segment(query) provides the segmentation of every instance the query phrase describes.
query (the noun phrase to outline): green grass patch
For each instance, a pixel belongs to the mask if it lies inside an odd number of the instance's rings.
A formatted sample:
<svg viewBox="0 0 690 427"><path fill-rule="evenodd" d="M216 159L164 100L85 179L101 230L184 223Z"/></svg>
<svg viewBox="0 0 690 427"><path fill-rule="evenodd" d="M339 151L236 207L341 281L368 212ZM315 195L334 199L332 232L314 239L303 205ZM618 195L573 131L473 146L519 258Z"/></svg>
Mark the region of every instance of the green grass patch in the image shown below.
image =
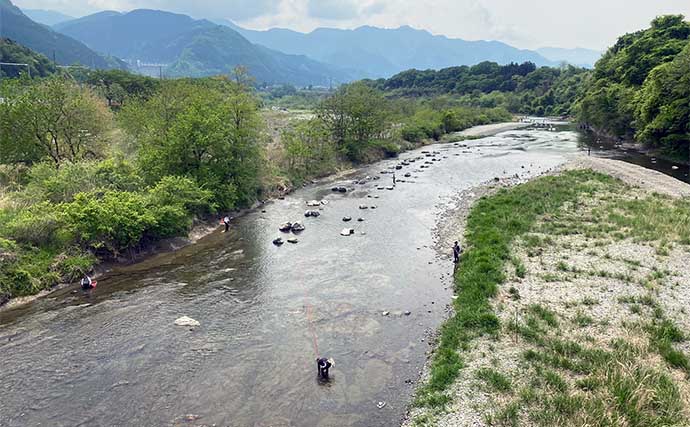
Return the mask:
<svg viewBox="0 0 690 427"><path fill-rule="evenodd" d="M489 302L505 279L504 270L506 263L512 259L511 245L519 237L526 237L525 243L529 246L542 246L549 243L543 238L527 234L538 219L546 216L555 217L565 203L576 204L580 198L587 198L600 191L607 191L623 185L609 176L588 171L569 171L561 175L543 177L510 189L502 189L494 195L480 199L469 214L466 230L466 248L455 276L455 287L457 298L454 303L456 314L444 324L441 330L439 345L432 362L431 377L428 383L419 390L417 402L425 402L424 396L442 392L454 381L463 365L458 351L466 346L469 341L484 334L497 334L500 330L499 321Z"/></svg>
<svg viewBox="0 0 690 427"><path fill-rule="evenodd" d="M480 368L476 373L477 378L483 380L488 387L493 391L504 393L510 392L512 388L512 384L509 378L503 374L496 370L492 368Z"/></svg>

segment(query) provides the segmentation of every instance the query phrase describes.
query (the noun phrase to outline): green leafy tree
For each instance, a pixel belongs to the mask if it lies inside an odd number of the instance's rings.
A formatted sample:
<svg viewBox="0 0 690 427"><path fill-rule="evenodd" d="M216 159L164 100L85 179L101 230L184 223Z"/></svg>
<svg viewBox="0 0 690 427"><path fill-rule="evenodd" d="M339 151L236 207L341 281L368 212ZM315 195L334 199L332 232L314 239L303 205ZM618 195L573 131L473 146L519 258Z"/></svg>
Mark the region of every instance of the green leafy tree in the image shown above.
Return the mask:
<svg viewBox="0 0 690 427"><path fill-rule="evenodd" d="M0 87L0 93L5 99L0 105L0 163L21 163L31 164L49 158L57 170L66 162L74 162L89 158L97 158L102 154L107 132L111 129L112 117L104 103L88 88L79 86L72 82L61 78L52 78L45 80L27 83L21 82L9 82Z"/></svg>
<svg viewBox="0 0 690 427"><path fill-rule="evenodd" d="M690 42L681 53L670 62L661 65L652 70L638 96L636 115L637 138L642 141L665 148L687 159L690 145Z"/></svg>
<svg viewBox="0 0 690 427"><path fill-rule="evenodd" d="M128 104L123 111L121 119L127 131L137 142L139 164L148 182L152 184L169 175L188 176L214 193L219 208L231 208L238 205L246 205L257 197L259 189L259 176L262 153L259 143L262 123L258 111L257 100L245 85L222 79L196 82L188 81L165 82L160 92L147 100Z"/></svg>
<svg viewBox="0 0 690 427"><path fill-rule="evenodd" d="M384 137L384 133L388 125L388 105L381 92L362 82L358 82L341 87L335 94L323 101L317 110L317 116L325 125L330 132L337 148L343 152L347 157L353 160L359 160L372 141Z"/></svg>
<svg viewBox="0 0 690 427"><path fill-rule="evenodd" d="M286 157L287 169L291 176L302 179L308 176L318 176L330 172L335 164L335 148L329 134L322 121L315 119L310 120L303 120L282 132L281 139Z"/></svg>

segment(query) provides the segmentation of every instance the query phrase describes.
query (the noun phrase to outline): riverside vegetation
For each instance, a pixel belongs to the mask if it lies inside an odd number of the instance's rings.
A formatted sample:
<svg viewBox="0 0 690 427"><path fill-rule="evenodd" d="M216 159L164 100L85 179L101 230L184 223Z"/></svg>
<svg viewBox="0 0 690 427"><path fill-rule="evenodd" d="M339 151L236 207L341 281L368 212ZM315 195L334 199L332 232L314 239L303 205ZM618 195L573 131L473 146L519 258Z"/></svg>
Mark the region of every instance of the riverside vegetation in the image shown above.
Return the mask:
<svg viewBox="0 0 690 427"><path fill-rule="evenodd" d="M570 171L557 176L544 177L481 199L467 218L466 250L455 276L458 299L454 302L455 314L442 328L438 350L433 357L429 382L418 391L414 422L418 425L436 425L441 418L448 425L464 425L472 421L494 426L536 425L649 426L682 426L690 419L690 392L687 381L690 370L688 352L687 292L690 280L684 260L690 255L690 203L634 189L608 176L588 171Z"/></svg>
<svg viewBox="0 0 690 427"><path fill-rule="evenodd" d="M60 283L73 282L101 260L130 259L140 250L161 239L186 235L196 220L248 206L271 195L354 164L373 161L470 126L508 120L511 116L506 110L419 104L401 106L384 98L378 91L358 82L342 87L324 98L305 119L290 121L280 128L275 139L268 132L260 100L245 69L238 69L232 77L159 81L117 70L88 72L77 70L71 74L29 79L25 76L1 81L0 90L0 303L14 297L31 295ZM27 54L11 44L14 53ZM407 136L413 128L414 138Z"/></svg>

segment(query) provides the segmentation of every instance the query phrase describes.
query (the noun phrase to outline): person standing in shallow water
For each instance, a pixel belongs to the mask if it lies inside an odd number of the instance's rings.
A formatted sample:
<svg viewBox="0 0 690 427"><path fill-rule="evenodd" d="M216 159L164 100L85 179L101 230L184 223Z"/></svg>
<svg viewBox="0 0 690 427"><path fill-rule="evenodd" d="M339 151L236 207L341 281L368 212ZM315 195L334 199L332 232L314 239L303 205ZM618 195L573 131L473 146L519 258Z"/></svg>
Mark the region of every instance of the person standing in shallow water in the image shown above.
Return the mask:
<svg viewBox="0 0 690 427"><path fill-rule="evenodd" d="M225 216L223 219L223 223L225 227L224 233L225 232L226 234L229 230L230 224L230 220L229 216Z"/></svg>
<svg viewBox="0 0 690 427"><path fill-rule="evenodd" d="M334 364L333 359L321 358L317 358L317 370L319 378L323 380L329 380L329 370Z"/></svg>
<svg viewBox="0 0 690 427"><path fill-rule="evenodd" d="M396 184L396 175L397 174L393 173L392 178L393 186L397 185Z"/></svg>

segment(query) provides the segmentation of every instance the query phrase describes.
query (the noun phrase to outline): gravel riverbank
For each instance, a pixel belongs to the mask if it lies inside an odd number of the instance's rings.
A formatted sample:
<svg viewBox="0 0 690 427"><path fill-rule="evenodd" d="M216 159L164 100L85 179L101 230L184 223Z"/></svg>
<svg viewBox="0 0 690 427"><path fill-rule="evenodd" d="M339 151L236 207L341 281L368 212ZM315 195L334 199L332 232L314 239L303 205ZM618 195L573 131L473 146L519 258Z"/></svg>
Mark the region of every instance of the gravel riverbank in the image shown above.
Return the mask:
<svg viewBox="0 0 690 427"><path fill-rule="evenodd" d="M502 325L499 336L478 338L462 354L463 366L457 379L447 392L451 400L444 410L413 407L402 426L434 425L439 426L543 425L537 419L546 410L538 404L522 398L528 391L533 392L535 378L544 368L526 361L525 355L546 351L522 335L520 323L533 320L533 309L553 315L557 337L570 337L578 345L604 352L611 350L612 343L625 342L640 352L637 357L626 361L629 369L650 369L673 380L679 394L673 397L679 419L690 419L690 388L682 368L670 364L668 354L649 345L650 326L662 318L675 325L687 336L690 330L686 308L690 303L690 271L684 265L690 254L684 231L673 230L679 223L665 224L678 218L640 218L647 227L655 228L656 238L598 224L603 212L614 212L618 205L655 196L654 204L666 204L671 210L677 199L690 195L690 185L652 170L615 160L578 156L550 175L569 170L589 169L615 177L624 183L620 188L596 193L582 202L582 206L566 208L558 218L541 218L534 232L513 243L514 260L505 268L506 280L492 301L492 306ZM502 188L523 183L520 178L490 183L458 194L453 208L441 216L436 231L437 248L443 255L454 240L463 240L466 219L475 201ZM586 402L589 397L578 394L577 387L583 376L573 375L565 368L548 373L559 378L559 386ZM571 228L584 227L575 233L550 233L554 220ZM669 351L687 354L690 344L680 339ZM421 384L429 379L430 367L428 362L422 374ZM542 331L547 342L553 337Z"/></svg>

